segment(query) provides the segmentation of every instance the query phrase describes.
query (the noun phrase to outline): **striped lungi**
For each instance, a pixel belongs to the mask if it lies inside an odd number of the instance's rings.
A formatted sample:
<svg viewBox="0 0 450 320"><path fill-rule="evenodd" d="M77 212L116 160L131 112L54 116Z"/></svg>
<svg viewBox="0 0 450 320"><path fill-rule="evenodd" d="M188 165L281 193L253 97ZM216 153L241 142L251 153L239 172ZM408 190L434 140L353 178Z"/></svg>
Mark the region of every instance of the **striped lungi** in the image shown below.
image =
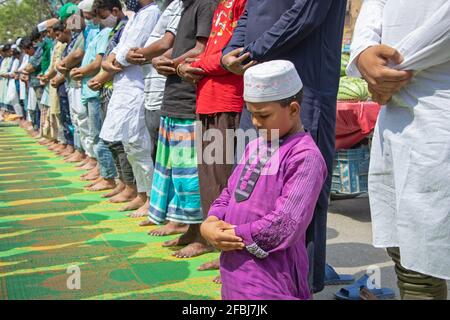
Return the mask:
<svg viewBox="0 0 450 320"><path fill-rule="evenodd" d="M203 217L201 208L198 173L197 168L197 155L194 136L195 128L195 120L187 119L179 119L167 117L161 117L154 174L152 183L149 214L149 220L158 224L162 224L166 220L188 224L199 224L203 222Z"/></svg>

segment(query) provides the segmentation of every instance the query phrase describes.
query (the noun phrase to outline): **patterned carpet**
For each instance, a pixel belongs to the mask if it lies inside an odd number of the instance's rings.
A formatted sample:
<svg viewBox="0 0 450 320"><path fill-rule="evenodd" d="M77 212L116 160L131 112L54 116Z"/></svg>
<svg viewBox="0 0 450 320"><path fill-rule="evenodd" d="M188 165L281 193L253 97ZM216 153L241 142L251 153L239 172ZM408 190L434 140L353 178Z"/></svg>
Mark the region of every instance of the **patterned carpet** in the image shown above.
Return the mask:
<svg viewBox="0 0 450 320"><path fill-rule="evenodd" d="M87 183L79 180L80 171L71 164L67 164L27 135L22 128L9 126L0 126L0 299L220 299L220 286L212 282L218 271L199 272L195 269L203 263L218 257L216 252L196 258L182 260L171 256L172 250L160 247L162 242L174 238L174 236L158 238L146 235L151 228L141 228L137 226L139 220L129 218L116 210L122 205L106 203L101 197L102 192L86 192L83 188ZM69 290L67 283L71 274L66 272L70 266L79 266L81 289Z"/></svg>

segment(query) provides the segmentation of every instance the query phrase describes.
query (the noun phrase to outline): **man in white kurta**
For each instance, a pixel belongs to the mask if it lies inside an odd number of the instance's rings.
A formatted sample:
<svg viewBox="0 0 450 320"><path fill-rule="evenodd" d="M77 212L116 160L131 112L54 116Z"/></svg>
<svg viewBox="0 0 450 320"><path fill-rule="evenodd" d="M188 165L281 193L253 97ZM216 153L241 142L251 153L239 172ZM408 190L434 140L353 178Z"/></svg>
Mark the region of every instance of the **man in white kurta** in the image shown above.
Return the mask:
<svg viewBox="0 0 450 320"><path fill-rule="evenodd" d="M388 248L388 252L395 262L400 292L403 299L446 299L447 292L446 281L450 279L450 0L365 0L356 27L353 41L351 62L347 70L348 76L362 76L373 83L374 93L390 83L374 83L367 62L364 52L377 49L380 44L393 48L403 57L400 64L387 60L386 68L398 70L409 70L413 72L411 82L398 87L399 91L378 100L388 102L381 110L373 139L369 177L369 191L373 228L373 242L376 247Z"/></svg>
<svg viewBox="0 0 450 320"><path fill-rule="evenodd" d="M144 94L144 77L142 67L137 65L132 65L125 59L129 49L143 47L151 34L159 18L161 13L157 5L152 1L140 0L142 7L127 24L124 30L119 43L112 52L115 56L118 64L124 69L114 76L113 91L107 110L107 114L99 137L105 141L112 142L121 141L133 170L139 196L129 204L127 209L133 209L145 206L151 186L151 179L153 172L153 168L150 150L150 140L145 121ZM135 203L140 205L135 207Z"/></svg>

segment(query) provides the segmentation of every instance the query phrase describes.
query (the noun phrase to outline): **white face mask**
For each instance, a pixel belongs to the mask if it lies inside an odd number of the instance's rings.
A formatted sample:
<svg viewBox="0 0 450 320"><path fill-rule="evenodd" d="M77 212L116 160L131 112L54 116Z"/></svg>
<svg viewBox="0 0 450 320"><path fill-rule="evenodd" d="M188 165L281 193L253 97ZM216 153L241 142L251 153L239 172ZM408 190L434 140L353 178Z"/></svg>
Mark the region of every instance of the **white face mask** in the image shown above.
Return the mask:
<svg viewBox="0 0 450 320"><path fill-rule="evenodd" d="M100 24L106 28L114 28L116 26L117 22L117 17L116 17L111 14L105 19L101 19L100 21Z"/></svg>

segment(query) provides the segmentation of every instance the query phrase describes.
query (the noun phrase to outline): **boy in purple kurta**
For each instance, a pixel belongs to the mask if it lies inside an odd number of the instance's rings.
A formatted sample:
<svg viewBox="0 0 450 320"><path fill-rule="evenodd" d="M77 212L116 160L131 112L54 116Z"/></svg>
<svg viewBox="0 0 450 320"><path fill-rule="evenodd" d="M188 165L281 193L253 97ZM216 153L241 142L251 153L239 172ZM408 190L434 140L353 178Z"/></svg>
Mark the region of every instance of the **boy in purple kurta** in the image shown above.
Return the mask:
<svg viewBox="0 0 450 320"><path fill-rule="evenodd" d="M308 283L308 258L305 242L305 233L312 218L317 199L327 174L326 166L321 154L310 135L304 132L299 115L302 92L302 84L293 64L287 61L272 61L249 68L244 77L244 97L256 128L267 130L267 136L252 141L245 150L244 157L236 167L228 182L228 186L213 204L206 219L201 228L202 234L212 245L221 250L220 269L222 281L222 299L228 300L259 299L311 299Z"/></svg>

